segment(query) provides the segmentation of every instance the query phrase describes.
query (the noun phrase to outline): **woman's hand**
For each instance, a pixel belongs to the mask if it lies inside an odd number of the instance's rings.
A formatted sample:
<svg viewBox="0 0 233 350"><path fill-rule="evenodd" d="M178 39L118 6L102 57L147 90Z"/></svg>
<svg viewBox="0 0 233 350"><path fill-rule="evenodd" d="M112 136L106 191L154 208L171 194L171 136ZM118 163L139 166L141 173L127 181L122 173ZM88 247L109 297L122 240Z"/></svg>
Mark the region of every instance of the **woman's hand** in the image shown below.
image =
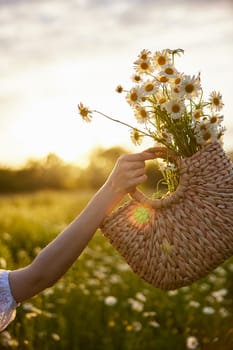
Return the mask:
<svg viewBox="0 0 233 350"><path fill-rule="evenodd" d="M119 195L123 195L131 192L131 193L135 191L137 185L144 183L147 179L147 175L145 173L145 161L147 160L154 159L154 154L149 151L144 151L144 152L122 155L118 160L116 164L108 178L105 185L109 185L115 193Z"/></svg>

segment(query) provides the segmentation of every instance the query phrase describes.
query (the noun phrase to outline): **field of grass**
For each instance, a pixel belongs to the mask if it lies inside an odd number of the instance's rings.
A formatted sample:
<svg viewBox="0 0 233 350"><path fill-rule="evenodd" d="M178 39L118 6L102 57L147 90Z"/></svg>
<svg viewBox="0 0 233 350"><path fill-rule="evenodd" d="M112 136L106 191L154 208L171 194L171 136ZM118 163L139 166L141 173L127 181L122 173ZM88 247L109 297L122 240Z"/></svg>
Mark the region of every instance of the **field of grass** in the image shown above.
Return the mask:
<svg viewBox="0 0 233 350"><path fill-rule="evenodd" d="M18 307L16 319L4 332L0 333L0 349L22 349L45 350L49 349L82 350L182 350L188 349L209 350L233 350L233 259L231 258L205 278L188 287L173 291L162 291L140 280L131 270L102 234L98 231L80 258L58 283ZM38 251L60 232L81 210L91 196L91 193L67 192L43 192L35 194L0 196L0 268L12 269L24 266L31 261Z"/></svg>

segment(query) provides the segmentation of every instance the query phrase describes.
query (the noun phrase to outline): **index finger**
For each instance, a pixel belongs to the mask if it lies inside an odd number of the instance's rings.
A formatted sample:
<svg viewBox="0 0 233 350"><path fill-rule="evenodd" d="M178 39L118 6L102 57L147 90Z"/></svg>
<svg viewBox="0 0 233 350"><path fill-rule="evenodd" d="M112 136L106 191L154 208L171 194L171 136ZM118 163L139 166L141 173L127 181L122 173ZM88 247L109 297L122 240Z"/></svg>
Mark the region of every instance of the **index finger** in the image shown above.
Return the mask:
<svg viewBox="0 0 233 350"><path fill-rule="evenodd" d="M147 151L143 151L143 152L131 154L126 157L128 161L142 161L154 159L155 157L154 153Z"/></svg>

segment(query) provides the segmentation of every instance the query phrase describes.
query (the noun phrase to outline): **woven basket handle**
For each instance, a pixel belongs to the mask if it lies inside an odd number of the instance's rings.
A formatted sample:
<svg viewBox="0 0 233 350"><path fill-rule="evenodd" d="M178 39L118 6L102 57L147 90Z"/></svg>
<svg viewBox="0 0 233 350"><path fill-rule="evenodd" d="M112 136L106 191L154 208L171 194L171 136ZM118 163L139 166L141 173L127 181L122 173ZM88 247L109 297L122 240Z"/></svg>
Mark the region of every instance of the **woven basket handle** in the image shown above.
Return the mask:
<svg viewBox="0 0 233 350"><path fill-rule="evenodd" d="M131 193L130 194L131 197L136 200L143 203L155 208L159 208L164 206L168 204L169 202L173 201L173 197L175 197L175 192L171 195L165 198L161 199L152 199L147 197L144 193L137 189L136 188L135 192ZM170 162L176 164L179 168L180 164L180 158L172 151L164 147L153 147L155 148L150 148L146 150L150 152L155 154L155 159L159 158Z"/></svg>

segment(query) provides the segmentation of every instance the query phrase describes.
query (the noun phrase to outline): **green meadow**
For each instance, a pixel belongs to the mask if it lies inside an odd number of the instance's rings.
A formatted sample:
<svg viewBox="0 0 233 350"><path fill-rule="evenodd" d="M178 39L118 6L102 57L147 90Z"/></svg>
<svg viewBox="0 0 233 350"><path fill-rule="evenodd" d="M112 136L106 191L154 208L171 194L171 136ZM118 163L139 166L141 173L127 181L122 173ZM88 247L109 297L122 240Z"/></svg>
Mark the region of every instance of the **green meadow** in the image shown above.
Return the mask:
<svg viewBox="0 0 233 350"><path fill-rule="evenodd" d="M12 349L45 350L49 349L82 350L182 350L188 349L209 350L233 350L233 262L231 258L206 277L190 286L173 291L165 291L157 289L136 276L103 235L98 230L90 243L77 261L61 280L35 297L20 305L15 320L0 335L0 349ZM29 264L39 251L74 219L92 196L93 192L92 191L44 191L24 194L1 195L0 201L0 268L15 269Z"/></svg>

